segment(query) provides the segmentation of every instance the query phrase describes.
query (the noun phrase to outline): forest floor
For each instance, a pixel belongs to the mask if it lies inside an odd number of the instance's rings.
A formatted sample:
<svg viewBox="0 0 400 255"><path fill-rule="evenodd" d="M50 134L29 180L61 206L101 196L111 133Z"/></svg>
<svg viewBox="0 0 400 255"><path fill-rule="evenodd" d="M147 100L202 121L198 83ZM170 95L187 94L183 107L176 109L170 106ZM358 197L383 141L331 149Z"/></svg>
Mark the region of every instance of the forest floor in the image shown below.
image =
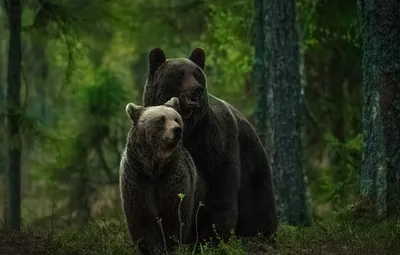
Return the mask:
<svg viewBox="0 0 400 255"><path fill-rule="evenodd" d="M301 228L281 225L278 234L278 248L274 249L267 245L261 239L255 238L248 240L233 238L227 243L221 242L217 247L203 246L201 254L331 254L400 254L400 219L377 222L361 220L348 222L328 221L314 222L313 226ZM0 255L14 255L19 254L24 255L49 254L54 255L63 254L67 255L100 254L104 255L113 254L119 255L130 254L136 254L135 248L130 245L125 226L121 224L114 224L93 220L86 227L43 232L38 230L25 230L19 234L0 232ZM192 250L181 246L175 254L192 254Z"/></svg>

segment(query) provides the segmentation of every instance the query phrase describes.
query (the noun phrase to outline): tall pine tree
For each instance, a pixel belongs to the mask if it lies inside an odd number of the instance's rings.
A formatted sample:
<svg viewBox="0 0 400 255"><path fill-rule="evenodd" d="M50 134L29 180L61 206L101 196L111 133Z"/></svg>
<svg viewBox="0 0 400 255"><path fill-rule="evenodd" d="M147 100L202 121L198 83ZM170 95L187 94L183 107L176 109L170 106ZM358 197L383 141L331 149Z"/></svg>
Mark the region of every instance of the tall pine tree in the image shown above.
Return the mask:
<svg viewBox="0 0 400 255"><path fill-rule="evenodd" d="M279 220L294 225L308 225L311 221L308 209L306 195L306 187L304 177L302 135L302 102L300 64L299 28L294 0L256 0L255 31L256 35L254 42L256 54L254 65L254 83L256 84L259 98L258 110L256 115L257 119L257 129L264 142L272 167Z"/></svg>
<svg viewBox="0 0 400 255"><path fill-rule="evenodd" d="M361 180L361 194L365 200L379 216L391 215L399 213L400 203L400 95L400 2L396 0L358 0L358 8L363 41L363 76L364 98L363 123L363 136L364 142L362 159Z"/></svg>

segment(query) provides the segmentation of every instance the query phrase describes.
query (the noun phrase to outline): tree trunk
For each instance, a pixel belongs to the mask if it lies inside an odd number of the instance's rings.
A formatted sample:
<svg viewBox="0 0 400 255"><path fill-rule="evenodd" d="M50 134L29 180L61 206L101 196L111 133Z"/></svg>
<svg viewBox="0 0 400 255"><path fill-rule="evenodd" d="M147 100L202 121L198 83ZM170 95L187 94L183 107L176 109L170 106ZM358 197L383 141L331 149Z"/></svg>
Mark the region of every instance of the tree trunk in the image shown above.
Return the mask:
<svg viewBox="0 0 400 255"><path fill-rule="evenodd" d="M3 183L6 182L5 178L7 171L7 166L8 158L7 152L7 148L6 117L6 100L7 96L6 75L6 58L5 54L3 55L6 51L7 36L4 36L0 39L0 141L2 141L0 145L0 180L3 179ZM6 218L7 214L7 204L6 199L4 199L3 220L5 223L7 220ZM3 20L5 15L3 5L0 8L0 20ZM0 26L0 34L5 35L6 32L3 26ZM1 192L6 193L4 185L3 186L4 189L0 191Z"/></svg>
<svg viewBox="0 0 400 255"><path fill-rule="evenodd" d="M308 210L304 177L302 135L302 114L301 105L302 101L300 67L300 51L298 25L294 0L270 0L263 3L264 19L264 69L265 67L264 78L266 82L268 96L267 100L268 120L267 148L269 149L277 200L278 215L281 221L294 225L307 225L311 222Z"/></svg>
<svg viewBox="0 0 400 255"><path fill-rule="evenodd" d="M35 76L35 85L36 95L35 102L33 102L34 110L33 114L39 118L39 120L45 124L51 124L51 108L49 104L49 97L48 92L47 83L49 72L49 63L47 59L46 54L47 39L38 33L33 33L31 38L32 46L32 53L35 64L32 68Z"/></svg>
<svg viewBox="0 0 400 255"><path fill-rule="evenodd" d="M257 96L258 100L257 106L255 114L255 126L260 139L263 145L265 146L266 138L267 126L267 98L266 83L264 77L264 58L263 60L264 52L264 38L263 23L264 25L263 16L263 0L255 0L254 3L255 14L253 24L253 42L255 53L253 64L253 83L257 92Z"/></svg>
<svg viewBox="0 0 400 255"><path fill-rule="evenodd" d="M3 26L0 26L0 33L2 36L0 40L0 141L6 141L6 113L5 115L7 93L5 68L6 64L5 57L3 54L6 50L6 41L5 37L6 31L4 31ZM0 147L0 179L6 172L7 163L6 165L7 159L7 148L5 142L1 142ZM4 13L2 5L0 8L0 20L4 20Z"/></svg>
<svg viewBox="0 0 400 255"><path fill-rule="evenodd" d="M400 16L400 3L396 0L358 0L358 9L362 29L364 54L363 63L364 105L363 128L364 143L361 176L361 194L366 201L373 205L373 209L378 216L391 215L399 213L400 188L400 86Z"/></svg>
<svg viewBox="0 0 400 255"><path fill-rule="evenodd" d="M8 149L9 163L7 177L8 175L7 203L8 203L6 228L20 230L20 224L21 211L20 204L20 185L21 163L21 148L20 125L20 112L21 66L21 0L9 0L5 3L8 16L10 36L9 41L8 67L7 76L8 89L7 98L7 118L8 140Z"/></svg>
<svg viewBox="0 0 400 255"><path fill-rule="evenodd" d="M300 74L300 109L299 113L300 115L300 125L302 144L302 155L303 177L304 183L303 183L305 191L305 199L308 221L306 224L311 224L312 220L311 212L309 207L308 209L307 201L311 201L311 192L309 186L309 182L307 174L308 160L307 162L309 150L307 147L307 141L308 139L307 134L306 101L305 92L307 84L307 76L305 68L305 57L306 47L301 47L300 43L299 53L300 52L299 66ZM302 37L300 37L300 41L304 41Z"/></svg>

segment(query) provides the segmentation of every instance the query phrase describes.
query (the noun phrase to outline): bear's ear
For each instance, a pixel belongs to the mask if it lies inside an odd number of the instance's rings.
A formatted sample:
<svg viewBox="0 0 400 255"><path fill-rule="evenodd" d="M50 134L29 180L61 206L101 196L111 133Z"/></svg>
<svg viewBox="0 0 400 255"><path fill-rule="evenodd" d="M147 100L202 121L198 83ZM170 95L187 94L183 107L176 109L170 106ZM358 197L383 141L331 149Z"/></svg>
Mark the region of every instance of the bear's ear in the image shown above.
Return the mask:
<svg viewBox="0 0 400 255"><path fill-rule="evenodd" d="M163 105L170 107L174 109L178 112L180 111L180 106L179 99L177 97L173 97Z"/></svg>
<svg viewBox="0 0 400 255"><path fill-rule="evenodd" d="M203 49L201 48L195 48L192 52L190 56L189 55L189 59L195 63L203 70L204 70L205 64L205 53Z"/></svg>
<svg viewBox="0 0 400 255"><path fill-rule="evenodd" d="M166 62L166 58L165 54L162 49L158 48L155 48L151 50L149 54L149 74L152 75L153 75L160 66L162 64L165 62Z"/></svg>
<svg viewBox="0 0 400 255"><path fill-rule="evenodd" d="M144 107L143 106L139 106L132 103L128 103L126 107L126 112L128 116L132 121L132 122L136 123L138 120L140 116L144 109Z"/></svg>

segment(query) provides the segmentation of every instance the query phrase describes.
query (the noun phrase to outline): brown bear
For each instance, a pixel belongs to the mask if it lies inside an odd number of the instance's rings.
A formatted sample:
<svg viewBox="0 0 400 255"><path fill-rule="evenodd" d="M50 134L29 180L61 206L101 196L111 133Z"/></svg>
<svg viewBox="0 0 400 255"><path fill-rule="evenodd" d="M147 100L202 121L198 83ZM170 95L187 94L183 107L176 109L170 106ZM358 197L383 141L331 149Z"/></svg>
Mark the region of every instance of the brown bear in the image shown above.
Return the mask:
<svg viewBox="0 0 400 255"><path fill-rule="evenodd" d="M120 164L120 188L123 210L127 227L133 243L137 245L142 254L160 254L164 249L164 240L168 249L173 248L174 242L171 237L182 238L183 243L193 242L194 234L192 227L197 206L204 196L204 189L202 179L198 174L193 161L187 150L182 147L182 139L183 125L181 117L177 111L179 107L179 102L177 98L173 98L163 105L152 107L144 107L129 103L126 107L126 111L133 124L127 136L126 146ZM184 194L183 200L179 210L180 199L179 192ZM182 229L177 212L181 212ZM157 224L162 223L162 228Z"/></svg>
<svg viewBox="0 0 400 255"><path fill-rule="evenodd" d="M278 224L275 199L270 166L266 153L254 128L236 108L224 101L208 93L207 88L206 76L204 72L205 64L205 53L203 49L199 48L194 49L188 58L174 58L166 59L165 53L158 47L149 52L149 68L143 96L143 106L154 106L162 104L169 98L178 97L181 104L180 111L184 124L183 146L189 151L199 172L203 175L206 184L205 205L205 212L200 233L203 239L214 235L210 225L214 223L219 234L227 237L231 229L235 229L236 235L244 237L254 237L259 233L271 238L273 243Z"/></svg>

